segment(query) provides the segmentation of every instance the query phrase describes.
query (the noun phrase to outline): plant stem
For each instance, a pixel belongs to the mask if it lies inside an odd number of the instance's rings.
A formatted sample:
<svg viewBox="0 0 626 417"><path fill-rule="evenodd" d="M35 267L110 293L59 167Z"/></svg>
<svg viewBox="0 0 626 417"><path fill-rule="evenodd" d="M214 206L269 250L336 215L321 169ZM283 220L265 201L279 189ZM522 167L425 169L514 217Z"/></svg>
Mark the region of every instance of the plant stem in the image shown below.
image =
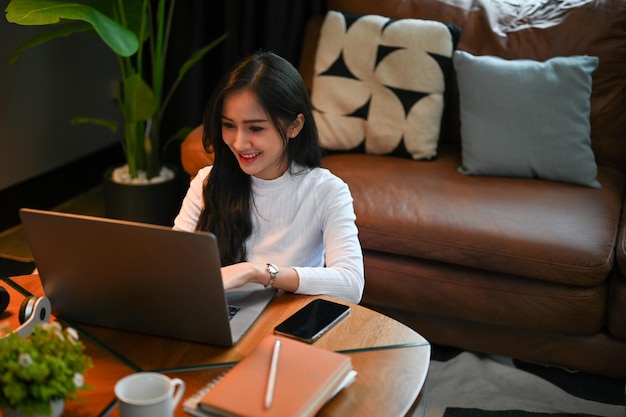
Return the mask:
<svg viewBox="0 0 626 417"><path fill-rule="evenodd" d="M167 47L172 23L175 4L175 0L171 0L169 6L168 14L166 14L166 4L165 0L159 0L157 7L156 26L156 31L152 31L151 39L154 39L153 48L152 71L152 87L155 97L155 111L152 120L151 128L149 133L151 141L146 140L146 145L147 163L147 171L148 177L158 174L158 169L157 162L160 157L159 153L162 115L163 91L165 67L165 57L167 53Z"/></svg>
<svg viewBox="0 0 626 417"><path fill-rule="evenodd" d="M134 163L136 151L134 149L131 132L132 130L128 123L128 113L125 104L126 99L124 94L126 81L132 71L132 63L129 57L116 56L120 73L120 84L116 95L116 99L119 107L123 114L123 137L122 139L123 149L131 174L137 171L136 164ZM124 10L123 0L118 0L113 3L113 11L115 19L126 27L126 18Z"/></svg>
<svg viewBox="0 0 626 417"><path fill-rule="evenodd" d="M147 28L146 27L148 23L148 0L144 0L142 4L141 15L140 27L139 38L139 44L137 52L136 65L138 74L142 74L143 68L143 48L144 40Z"/></svg>
<svg viewBox="0 0 626 417"><path fill-rule="evenodd" d="M164 67L165 41L165 0L159 0L158 4L157 17L156 38L154 51L153 72L153 78L152 83L154 92L156 99L156 108L158 113L160 107L163 87ZM174 1L171 2L173 5Z"/></svg>

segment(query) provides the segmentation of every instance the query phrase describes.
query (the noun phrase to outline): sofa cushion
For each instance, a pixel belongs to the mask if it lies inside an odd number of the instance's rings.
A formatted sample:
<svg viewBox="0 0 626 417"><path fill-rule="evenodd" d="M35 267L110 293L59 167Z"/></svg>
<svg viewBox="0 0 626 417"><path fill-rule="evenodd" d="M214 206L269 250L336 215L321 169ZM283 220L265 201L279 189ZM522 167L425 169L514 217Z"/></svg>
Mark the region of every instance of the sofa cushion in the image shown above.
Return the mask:
<svg viewBox="0 0 626 417"><path fill-rule="evenodd" d="M476 56L461 50L455 52L453 60L457 76L460 99L461 131L463 160L460 172L472 175L492 175L537 178L567 182L597 188L601 185L597 182L597 167L591 146L589 114L592 85L592 72L597 68L598 58L586 56L556 57L543 62L531 60L508 60L493 56Z"/></svg>
<svg viewBox="0 0 626 417"><path fill-rule="evenodd" d="M577 336L593 334L605 327L607 288L604 282L595 286L581 286L553 283L532 279L521 278L516 275L451 265L447 263L390 255L386 253L365 250L364 260L366 283L362 303L380 308L416 313L421 317L460 318L468 323L479 323L519 329L529 329Z"/></svg>
<svg viewBox="0 0 626 417"><path fill-rule="evenodd" d="M431 158L436 155L444 103L445 81L451 70L451 59L459 33L458 28L438 22L414 19L393 20L383 16L346 14L330 10L324 19L317 49L311 97L322 146L331 150L359 150L374 154L393 154L410 156L415 159Z"/></svg>
<svg viewBox="0 0 626 417"><path fill-rule="evenodd" d="M613 267L615 243L620 216L622 191L625 183L623 171L600 165L598 177L603 186L596 189L558 182L522 178L466 176L456 170L461 158L458 152L441 148L437 160L420 163L404 159L370 155L349 154L329 155L322 164L348 183L353 196L360 241L364 249L463 266L560 283L589 286L603 282Z"/></svg>

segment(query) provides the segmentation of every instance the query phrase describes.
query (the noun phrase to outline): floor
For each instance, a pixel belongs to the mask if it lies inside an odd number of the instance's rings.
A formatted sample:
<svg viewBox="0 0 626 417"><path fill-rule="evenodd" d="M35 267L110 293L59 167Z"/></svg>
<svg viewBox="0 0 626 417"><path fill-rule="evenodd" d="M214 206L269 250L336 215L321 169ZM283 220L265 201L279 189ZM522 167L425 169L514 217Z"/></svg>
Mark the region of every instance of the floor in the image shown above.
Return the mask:
<svg viewBox="0 0 626 417"><path fill-rule="evenodd" d="M101 186L97 186L80 195L65 202L53 208L54 211L97 216L104 216L104 206ZM27 262L33 260L22 225L18 225L0 233L0 257Z"/></svg>

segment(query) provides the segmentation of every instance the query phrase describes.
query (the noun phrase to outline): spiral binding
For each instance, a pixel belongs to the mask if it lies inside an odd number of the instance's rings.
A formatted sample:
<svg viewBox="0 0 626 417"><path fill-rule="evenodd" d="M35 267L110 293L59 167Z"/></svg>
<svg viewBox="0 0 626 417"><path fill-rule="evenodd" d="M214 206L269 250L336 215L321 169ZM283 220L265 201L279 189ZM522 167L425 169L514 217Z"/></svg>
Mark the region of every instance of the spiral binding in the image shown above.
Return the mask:
<svg viewBox="0 0 626 417"><path fill-rule="evenodd" d="M230 370L226 370L217 376L213 379L191 396L185 399L183 404L183 408L185 412L191 415L199 417L206 417L212 415L205 412L198 408L198 403L227 373Z"/></svg>

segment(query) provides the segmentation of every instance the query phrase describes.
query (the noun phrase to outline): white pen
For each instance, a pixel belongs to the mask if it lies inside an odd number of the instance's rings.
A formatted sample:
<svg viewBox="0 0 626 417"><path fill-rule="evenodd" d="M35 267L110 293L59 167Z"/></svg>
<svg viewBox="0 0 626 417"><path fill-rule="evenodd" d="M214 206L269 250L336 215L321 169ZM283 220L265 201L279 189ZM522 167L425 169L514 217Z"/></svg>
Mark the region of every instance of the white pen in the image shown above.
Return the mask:
<svg viewBox="0 0 626 417"><path fill-rule="evenodd" d="M280 340L277 339L275 342L272 355L269 373L267 383L265 401L265 408L267 409L271 407L273 399L276 380L276 375L280 350Z"/></svg>

